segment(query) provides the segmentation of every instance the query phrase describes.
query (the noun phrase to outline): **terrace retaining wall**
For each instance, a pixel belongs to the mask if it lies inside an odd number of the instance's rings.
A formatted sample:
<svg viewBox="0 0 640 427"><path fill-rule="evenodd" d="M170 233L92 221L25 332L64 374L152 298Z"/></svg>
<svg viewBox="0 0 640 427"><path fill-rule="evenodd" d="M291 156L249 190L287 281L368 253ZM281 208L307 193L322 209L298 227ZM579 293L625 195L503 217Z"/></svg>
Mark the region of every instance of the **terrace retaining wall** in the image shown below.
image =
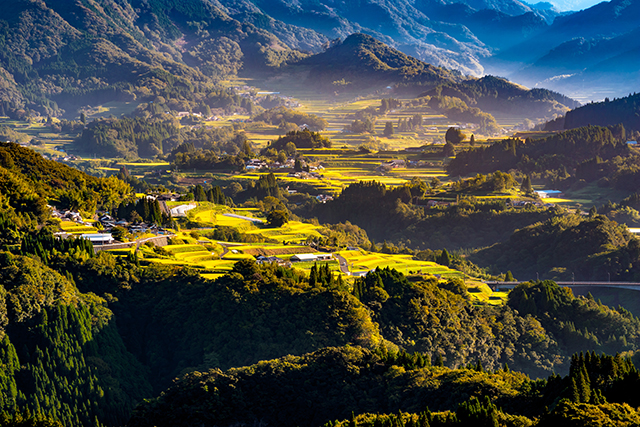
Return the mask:
<svg viewBox="0 0 640 427"><path fill-rule="evenodd" d="M167 246L169 237L170 239L174 235L164 235L160 236L156 236L135 241L131 242L118 243L101 245L94 245L94 253L98 253L99 251L106 250L126 249L134 246L134 244L137 249L141 244L148 242L152 242L157 246Z"/></svg>

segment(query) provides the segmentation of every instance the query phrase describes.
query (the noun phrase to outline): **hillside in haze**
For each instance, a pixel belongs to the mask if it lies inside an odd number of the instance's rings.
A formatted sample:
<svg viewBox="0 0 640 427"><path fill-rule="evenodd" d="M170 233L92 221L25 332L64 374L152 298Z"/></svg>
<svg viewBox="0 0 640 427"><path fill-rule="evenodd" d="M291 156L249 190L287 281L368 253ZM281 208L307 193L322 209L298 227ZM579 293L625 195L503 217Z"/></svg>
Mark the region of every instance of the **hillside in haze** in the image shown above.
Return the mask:
<svg viewBox="0 0 640 427"><path fill-rule="evenodd" d="M117 4L105 1L85 6L82 2L70 3L55 1L46 3L23 1L12 3L0 24L2 52L0 56L0 106L4 113L19 119L36 115L78 117L78 108L112 101L148 103L148 113L157 114L166 111L190 111L210 115L217 109L252 114L256 109L251 100L238 98L232 91L219 89L216 85L221 80L240 75L260 78L290 86L340 93L374 92L391 86L412 97L438 86L456 87L466 79L459 71L439 67L412 57L382 42L386 39L393 45L399 44L380 32L383 41L362 33L351 34L343 40L329 41L318 32L267 18L255 20L255 26L248 17L255 17L255 8L247 8L245 23L228 15L229 8L196 0L167 5L159 1ZM501 80L499 86L511 88L505 91L483 83L481 89L459 90L453 96L462 97L468 106L496 110L497 105L477 100L479 91L495 92L495 102L526 98L537 103L521 110L534 117L549 117L559 114L574 106L573 101L542 91L528 92L514 84Z"/></svg>
<svg viewBox="0 0 640 427"><path fill-rule="evenodd" d="M630 92L630 88L640 86L640 77L637 72L640 65L640 48L638 34L640 30L640 0L612 0L572 14L557 18L549 28L530 39L504 50L488 61L489 69L507 72L510 78L530 86L538 85L569 93L581 92L592 95L586 99L600 100L607 96L625 96Z"/></svg>
<svg viewBox="0 0 640 427"><path fill-rule="evenodd" d="M208 2L197 0L174 2L112 2L104 0L87 2L48 1L44 2L23 0L11 3L4 11L0 25L0 91L4 108L33 108L41 113L58 115L65 110L84 104L105 102L114 100L129 101L147 97L160 96L182 99L191 98L193 93L204 91L219 79L236 75L241 68L246 71L270 69L290 59L305 56L301 52L292 50L271 33L234 20ZM316 37L302 30L303 36Z"/></svg>
<svg viewBox="0 0 640 427"><path fill-rule="evenodd" d="M591 103L585 105L567 112L566 115L546 124L544 128L548 130L571 129L589 125L612 126L621 123L625 129L625 134L629 139L636 138L640 130L640 94L635 94L612 100L608 98L601 102Z"/></svg>
<svg viewBox="0 0 640 427"><path fill-rule="evenodd" d="M638 41L639 13L637 0L616 0L601 3L577 12L561 13L549 3L528 4L516 1L499 1L471 0L459 2L448 1L366 0L358 2L336 2L331 0L294 2L285 0L271 1L247 0L235 1L219 0L230 15L240 20L246 19L252 22L268 22L267 16L300 27L308 28L330 39L343 38L354 32L369 34L409 55L430 63L477 75L486 73L504 76L528 86L546 87L563 93L586 94L581 99L600 99L608 95L618 96L625 95L626 87L638 84Z"/></svg>

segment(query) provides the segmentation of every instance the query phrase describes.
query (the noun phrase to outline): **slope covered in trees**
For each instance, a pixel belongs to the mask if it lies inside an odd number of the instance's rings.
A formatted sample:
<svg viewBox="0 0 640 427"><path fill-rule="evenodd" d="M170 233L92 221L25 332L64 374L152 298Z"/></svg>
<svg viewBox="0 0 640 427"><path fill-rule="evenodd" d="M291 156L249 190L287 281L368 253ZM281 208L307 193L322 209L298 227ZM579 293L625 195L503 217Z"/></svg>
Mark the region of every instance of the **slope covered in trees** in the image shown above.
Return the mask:
<svg viewBox="0 0 640 427"><path fill-rule="evenodd" d="M140 398L150 393L150 387L140 364L125 348L104 300L94 295L81 294L70 281L42 264L39 260L0 252L1 325L3 338L1 344L2 374L0 378L0 388L2 395L2 413L27 413L60 421L65 425L118 425L126 422L129 412Z"/></svg>
<svg viewBox="0 0 640 427"><path fill-rule="evenodd" d="M97 178L83 173L66 165L46 159L33 151L13 143L0 143L0 175L4 178L0 179L0 204L4 203L11 212L33 217L42 223L48 216L47 203L68 209L79 209L93 213L97 206L112 207L131 191L130 186L114 177L106 178Z"/></svg>
<svg viewBox="0 0 640 427"><path fill-rule="evenodd" d="M515 209L504 201L483 201L470 197L463 197L471 192L498 192L514 186L515 180L511 175L498 172L487 175L480 174L468 180L453 182L451 190L461 196L456 205L427 207L422 199L429 187L423 182L418 180L401 187L390 188L378 182L371 181L352 184L345 188L339 197L327 203L315 205L309 212L303 211L303 215L318 218L321 222L332 223L350 221L365 229L369 237L378 242L384 241L405 242L408 247L426 249L446 248L450 250L488 246L498 241L505 241L516 229L563 214L561 210L541 208Z"/></svg>
<svg viewBox="0 0 640 427"><path fill-rule="evenodd" d="M299 357L288 357L226 372L191 373L159 397L138 407L129 424L134 427L209 424L225 426L260 422L285 426L307 425L312 426L402 426L555 425L607 425L616 421L629 426L640 420L632 394L620 395L620 391L636 385L639 380L638 372L631 362L616 356L599 356L594 353L576 355L572 361L570 374L563 378L553 375L546 380L534 381L507 369L487 372L478 364L455 370L429 365L420 354L373 352L356 347L326 349Z"/></svg>
<svg viewBox="0 0 640 427"><path fill-rule="evenodd" d="M231 18L210 2L190 0L177 3L155 0L147 2L129 1L117 3L99 0L90 6L62 1L42 2L15 1L5 11L0 29L0 51L2 99L5 112L33 109L41 114L61 115L63 109L73 113L77 106L110 101L152 100L156 96L187 101L195 92L210 91L212 83L220 78L236 74L242 66L247 70L263 70L278 66L289 59L303 57L302 53L290 49L273 35L250 24L243 24Z"/></svg>
<svg viewBox="0 0 640 427"><path fill-rule="evenodd" d="M636 132L640 132L640 94L635 94L629 96L611 100L607 97L603 102L590 103L567 112L564 118L564 129L571 129L589 125L611 126L616 125L621 123L628 133Z"/></svg>
<svg viewBox="0 0 640 427"><path fill-rule="evenodd" d="M559 181L566 180L565 188L580 179L590 182L606 177L609 185L627 188L634 185L628 179L638 172L638 157L631 152L624 137L624 127L614 126L609 128L597 126L588 126L562 132L543 139L522 141L516 138L499 141L489 146L462 151L447 165L447 171L453 175L466 175L472 173L484 173L500 170L517 169L526 174L536 174L540 177L553 181L552 185L557 185Z"/></svg>
<svg viewBox="0 0 640 427"><path fill-rule="evenodd" d="M331 88L338 90L344 88L348 90L370 88L373 84L377 87L384 87L392 83L408 82L429 88L442 83L452 81L457 81L463 77L459 74L418 60L390 47L366 34L357 33L351 35L344 40L337 42L322 53L308 57L290 66L294 70L301 71L306 70L309 74L304 84L322 88Z"/></svg>
<svg viewBox="0 0 640 427"><path fill-rule="evenodd" d="M586 218L576 215L555 218L529 226L515 232L507 241L479 251L472 255L471 259L480 265L493 267L500 271L512 271L515 276L531 278L538 274L542 278L569 280L593 280L606 281L610 276L611 280L635 281L640 279L640 247L637 239L632 237L626 228L600 215L596 215Z"/></svg>
<svg viewBox="0 0 640 427"><path fill-rule="evenodd" d="M356 412L420 411L415 402L434 401L432 409L452 409L470 395L454 387L461 372L471 373L468 390L492 390L499 402L515 394L503 382L515 381L519 390L525 375L504 372L504 381L478 373L478 364L495 371L505 364L537 377L568 371L573 351L615 352L636 350L640 323L625 310L614 311L587 298L578 298L548 282L520 287L506 306L476 306L469 300L465 285L455 280L440 283L434 278L412 283L395 270L381 269L355 281L352 290L325 266L313 267L311 275L276 265L260 266L249 260L238 262L231 273L211 282L189 270L166 266L139 266L134 255L117 257L103 251L94 257L90 246L59 247L46 230L26 233L5 220L0 225L3 246L17 235L22 243L9 245L14 254L2 252L0 274L5 297L4 325L14 350L7 344L5 368L13 366L0 381L0 389L17 390L1 409L10 414L28 409L69 425L100 423L119 426L134 402L168 386L173 378L193 371L218 371L287 355L318 351L341 358L342 350L320 350L332 346L357 345L369 350L356 350L372 360L364 364L386 379L367 378L363 384L378 384L361 406L345 405L336 413L321 410L329 419L317 419L318 424ZM323 366L305 389L317 396L326 395L321 383L336 383ZM281 393L288 393L288 385L277 393L270 391L267 374L263 388L250 386L255 393L270 393L268 408L282 404ZM179 387L161 399L173 399L174 410L182 405L179 395L191 403L199 402ZM453 372L441 367L425 372L425 381L413 382L420 371L430 364L459 368L472 364L477 368ZM309 408L300 402L285 417L299 416ZM246 418L271 411L244 406ZM235 417L235 402L224 400L230 417ZM419 356L393 355L397 350L422 352ZM192 409L176 410L191 423ZM260 362L260 367L284 372L267 362ZM313 398L323 405L333 405L333 399ZM206 417L218 417L217 412L196 410ZM421 397L412 397L411 392L424 387ZM49 267L36 259L17 254L38 255ZM296 364L291 355L284 370ZM443 385L434 387L430 378L437 378ZM254 368L242 368L232 372L254 372ZM359 383L358 370L348 369ZM188 378L202 378L202 374L193 373ZM293 369L295 379L302 371Z"/></svg>
<svg viewBox="0 0 640 427"><path fill-rule="evenodd" d="M178 153L193 154L197 148L208 150L218 155L223 152L234 154L239 152L246 140L244 135L229 129L192 129L188 127L180 127L178 123L170 119L121 118L123 119L106 119L96 120L87 125L75 142L78 150L84 153L91 153L106 157L114 157L134 159L141 157L147 158L171 154L171 159L178 157Z"/></svg>
<svg viewBox="0 0 640 427"><path fill-rule="evenodd" d="M471 106L476 106L483 110L491 112L503 112L527 114L537 117L548 117L554 114L560 114L579 105L579 103L559 93L544 89L527 89L520 85L512 83L505 79L489 75L478 79L471 79L458 82L446 83L422 94L432 96L446 96L459 98Z"/></svg>

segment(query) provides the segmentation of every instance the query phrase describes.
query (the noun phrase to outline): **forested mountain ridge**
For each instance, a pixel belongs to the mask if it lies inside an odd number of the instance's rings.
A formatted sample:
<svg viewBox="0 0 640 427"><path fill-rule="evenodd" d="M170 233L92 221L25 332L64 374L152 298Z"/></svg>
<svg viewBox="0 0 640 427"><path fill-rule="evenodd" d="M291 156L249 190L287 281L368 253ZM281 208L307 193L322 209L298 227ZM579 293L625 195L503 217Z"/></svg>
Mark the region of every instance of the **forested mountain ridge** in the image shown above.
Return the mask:
<svg viewBox="0 0 640 427"><path fill-rule="evenodd" d="M478 79L464 76L456 71L434 66L407 55L366 34L357 33L349 36L344 41L336 41L322 53L310 56L282 67L284 83L290 81L289 72L299 76L304 87L312 87L318 90L330 90L336 93L345 92L353 93L393 87L396 93L412 96L430 96L434 97L447 96L461 99L470 107L477 107L486 111L516 112L534 117L542 117L563 113L579 104L575 101L561 94L542 89L530 90L501 78L487 76Z"/></svg>
<svg viewBox="0 0 640 427"><path fill-rule="evenodd" d="M332 0L292 2L287 0L269 1L250 0L236 1L220 0L222 4L227 6L233 16L250 13L267 15L290 24L310 28L332 39L343 38L355 32L366 33L409 54L427 62L477 75L482 73L481 59L490 54L493 49L512 45L547 27L546 21L551 22L559 13L551 8L543 11L536 7L517 1L478 1L450 2L390 0L369 0L357 2L336 2Z"/></svg>
<svg viewBox="0 0 640 427"><path fill-rule="evenodd" d="M42 114L60 114L60 108L67 109L74 105L113 100L129 100L159 95L180 97L180 91L202 90L217 79L236 74L242 66L246 70L274 67L291 57L296 58L305 55L290 49L273 35L250 24L244 24L230 18L210 3L198 0L170 3L160 1L115 3L105 0L69 3L65 1L37 2L23 0L11 3L0 25L2 52L0 58L4 109L34 108Z"/></svg>
<svg viewBox="0 0 640 427"><path fill-rule="evenodd" d="M628 94L630 87L637 87L639 81L636 71L638 67L638 40L640 4L637 0L614 0L609 2L602 2L585 10L579 11L567 16L558 17L551 26L535 36L499 53L487 62L489 70L498 69L503 71L511 66L512 72L507 76L530 86L540 85L567 93L582 91L589 96L589 90L593 88L592 97L599 91L599 100L603 96L624 96Z"/></svg>
<svg viewBox="0 0 640 427"><path fill-rule="evenodd" d="M544 128L548 130L571 129L589 125L610 126L621 123L625 129L625 136L630 138L640 133L640 94L634 93L625 97L614 99L607 98L601 102L590 103L567 112L564 117L559 118L546 124Z"/></svg>
<svg viewBox="0 0 640 427"><path fill-rule="evenodd" d="M527 425L531 426L566 425L573 427L591 423L613 424L613 419L626 427L639 421L638 412L631 408L638 402L626 390L638 383L638 372L630 361L617 356L599 356L594 353L580 354L572 358L570 374L563 378L553 375L547 380L533 381L506 368L493 371L485 371L481 364L471 364L462 369L450 370L437 364L432 365L419 354L373 352L356 347L326 349L299 357L289 357L265 362L249 367L222 372L218 370L188 375L157 398L138 406L130 422L131 427L190 425L196 424L225 426L258 422L286 426L306 425L313 426L428 426ZM313 382L314 388L305 387Z"/></svg>
<svg viewBox="0 0 640 427"><path fill-rule="evenodd" d="M458 175L515 169L541 180L561 190L569 189L574 185L602 180L602 185L636 192L640 158L628 147L624 125L618 124L610 127L594 126L587 126L556 133L548 137L536 140L513 138L496 142L489 146L462 151L447 166L448 173Z"/></svg>
<svg viewBox="0 0 640 427"><path fill-rule="evenodd" d="M525 114L532 117L540 117L550 114L561 114L568 108L578 107L578 102L559 93L544 89L528 89L502 78L491 76L485 76L478 79L468 79L456 82L447 82L419 96L447 96L459 98L471 106L476 106L484 111Z"/></svg>
<svg viewBox="0 0 640 427"><path fill-rule="evenodd" d="M636 239L625 228L599 214L587 219L575 215L562 218L555 218L542 223L534 224L517 231L506 241L481 250L471 255L470 259L479 264L493 266L502 272L508 270L519 277L533 277L537 275L541 278L556 280L603 280L636 281L640 279L640 248Z"/></svg>
<svg viewBox="0 0 640 427"><path fill-rule="evenodd" d="M116 205L131 192L131 187L115 177L99 178L88 175L61 163L45 159L40 154L14 143L0 143L0 199L4 212L12 217L13 221L30 223L33 219L40 223L48 219L50 213L46 206L50 203L62 209L79 209L93 214L98 206L109 207Z"/></svg>
<svg viewBox="0 0 640 427"><path fill-rule="evenodd" d="M83 294L67 279L44 265L39 260L0 251L0 281L2 332L2 341L0 345L2 409L4 416L17 413L32 414L39 419L55 420L67 425L121 425L126 422L130 411L137 401L151 392L143 367L125 348L114 323L111 311L106 306L106 301L93 294Z"/></svg>
<svg viewBox="0 0 640 427"><path fill-rule="evenodd" d="M381 87L402 82L431 86L451 81L457 81L463 78L460 74L422 62L388 46L368 35L359 33L348 36L344 41L335 43L324 52L304 59L288 67L293 69L306 68L311 69L306 84L315 84L319 82L339 90L341 86L351 86L357 88L365 88L373 83ZM337 80L340 84L333 84Z"/></svg>

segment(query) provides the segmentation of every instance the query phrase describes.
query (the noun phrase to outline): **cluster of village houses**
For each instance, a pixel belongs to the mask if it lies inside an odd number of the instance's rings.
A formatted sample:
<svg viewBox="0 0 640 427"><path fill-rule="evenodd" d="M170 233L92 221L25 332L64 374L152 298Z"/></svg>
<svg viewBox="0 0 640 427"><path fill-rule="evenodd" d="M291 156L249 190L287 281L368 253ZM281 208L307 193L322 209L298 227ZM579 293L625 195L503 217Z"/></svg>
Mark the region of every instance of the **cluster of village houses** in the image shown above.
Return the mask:
<svg viewBox="0 0 640 427"><path fill-rule="evenodd" d="M111 244L115 241L111 232L114 227L121 227L126 229L131 233L144 233L149 232L157 234L162 234L166 231L155 224L148 224L143 222L134 224L124 220L118 220L107 214L104 214L98 219L102 229L100 233L86 233L79 236L88 239L95 245ZM84 220L79 212L69 210L61 211L56 209L55 207L49 206L52 211L52 217L60 219L64 221L71 221L80 225L84 225L88 227L95 227L97 223ZM71 234L64 232L59 232L54 234L64 238L69 237Z"/></svg>
<svg viewBox="0 0 640 427"><path fill-rule="evenodd" d="M276 256L268 256L260 255L256 257L256 262L260 264L266 264L275 263L279 265L283 265L290 266L294 263L299 262L312 262L333 261L332 253L305 253L303 254L296 254L290 257L290 261L286 261Z"/></svg>

